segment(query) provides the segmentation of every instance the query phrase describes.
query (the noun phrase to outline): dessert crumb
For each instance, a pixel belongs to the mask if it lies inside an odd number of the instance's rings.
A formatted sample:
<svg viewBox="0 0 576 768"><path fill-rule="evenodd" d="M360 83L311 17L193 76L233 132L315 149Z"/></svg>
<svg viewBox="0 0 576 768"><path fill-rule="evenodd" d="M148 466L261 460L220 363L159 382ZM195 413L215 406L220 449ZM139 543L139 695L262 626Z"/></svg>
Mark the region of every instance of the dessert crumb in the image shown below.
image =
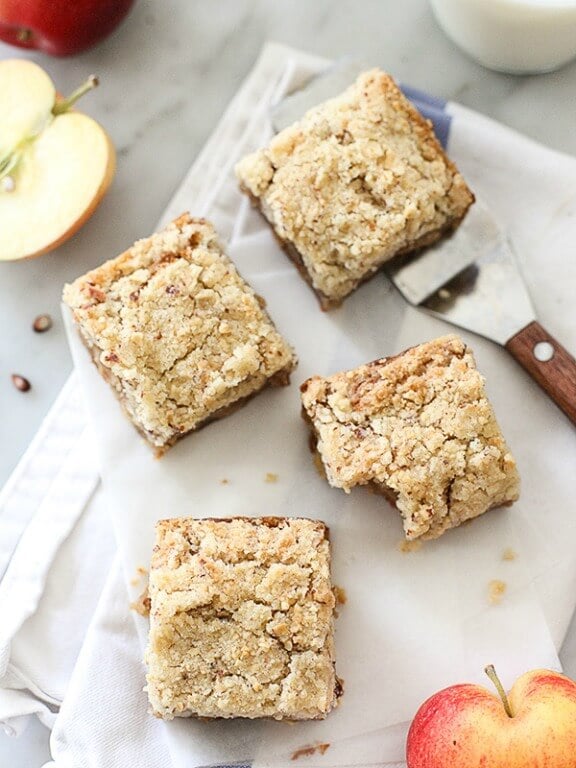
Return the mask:
<svg viewBox="0 0 576 768"><path fill-rule="evenodd" d="M326 476L325 468L320 455L318 452L314 452L313 456L313 460L315 468L320 477L325 480Z"/></svg>
<svg viewBox="0 0 576 768"><path fill-rule="evenodd" d="M421 548L422 544L421 540L415 540L411 541L405 540L401 540L398 545L398 550L403 553L409 553L417 551Z"/></svg>
<svg viewBox="0 0 576 768"><path fill-rule="evenodd" d="M329 743L322 743L310 746L301 748L294 751L291 757L292 762L302 757L307 757L312 755L318 752L322 755L327 751L330 745Z"/></svg>
<svg viewBox="0 0 576 768"><path fill-rule="evenodd" d="M334 586L332 590L335 598L335 605L334 614L335 618L339 618L340 613L339 608L347 603L347 596L345 591L342 587Z"/></svg>
<svg viewBox="0 0 576 768"><path fill-rule="evenodd" d="M223 485L228 485L230 481L226 478L222 478L220 481L220 484Z"/></svg>
<svg viewBox="0 0 576 768"><path fill-rule="evenodd" d="M505 582L501 580L496 579L489 582L489 600L490 604L494 605L498 605L501 601L504 594L506 590L507 586Z"/></svg>
<svg viewBox="0 0 576 768"><path fill-rule="evenodd" d="M517 554L511 547L505 549L502 555L502 560L507 561L512 561L516 560L517 556Z"/></svg>
<svg viewBox="0 0 576 768"><path fill-rule="evenodd" d="M150 615L151 601L147 585L142 593L137 599L137 600L130 604L130 609L136 612L141 616L146 618Z"/></svg>
<svg viewBox="0 0 576 768"><path fill-rule="evenodd" d="M270 483L272 484L277 482L279 477L277 473L267 472L265 477L265 481L266 483Z"/></svg>
<svg viewBox="0 0 576 768"><path fill-rule="evenodd" d="M336 601L337 605L342 605L346 604L347 600L347 596L344 588L338 586L334 586L333 591Z"/></svg>
<svg viewBox="0 0 576 768"><path fill-rule="evenodd" d="M148 575L148 570L142 566L138 566L136 569L136 575L132 578L130 582L131 586L137 586L140 581L144 577Z"/></svg>

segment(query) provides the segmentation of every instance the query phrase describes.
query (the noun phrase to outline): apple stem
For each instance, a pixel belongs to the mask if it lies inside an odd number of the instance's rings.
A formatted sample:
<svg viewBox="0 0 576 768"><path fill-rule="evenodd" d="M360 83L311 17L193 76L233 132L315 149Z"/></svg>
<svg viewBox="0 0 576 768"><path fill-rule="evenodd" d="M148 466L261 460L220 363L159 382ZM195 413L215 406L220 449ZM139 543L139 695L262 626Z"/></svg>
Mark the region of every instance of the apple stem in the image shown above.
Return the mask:
<svg viewBox="0 0 576 768"><path fill-rule="evenodd" d="M513 714L508 697L496 672L494 665L491 664L486 666L484 670L486 674L494 685L502 701L503 705L508 717L512 718Z"/></svg>
<svg viewBox="0 0 576 768"><path fill-rule="evenodd" d="M16 34L16 37L19 43L29 43L31 40L33 35L31 29L22 27L24 28L19 28Z"/></svg>
<svg viewBox="0 0 576 768"><path fill-rule="evenodd" d="M99 80L95 75L91 75L85 82L74 91L68 98L57 101L54 105L52 112L55 116L62 114L70 110L75 103L85 94L99 85Z"/></svg>

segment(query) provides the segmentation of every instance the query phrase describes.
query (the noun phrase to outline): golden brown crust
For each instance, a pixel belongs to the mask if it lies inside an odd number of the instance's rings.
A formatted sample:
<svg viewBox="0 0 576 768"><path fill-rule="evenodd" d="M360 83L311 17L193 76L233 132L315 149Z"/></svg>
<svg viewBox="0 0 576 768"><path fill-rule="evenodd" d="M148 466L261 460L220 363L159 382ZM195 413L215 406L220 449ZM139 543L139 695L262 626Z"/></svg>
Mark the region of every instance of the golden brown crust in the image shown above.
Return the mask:
<svg viewBox="0 0 576 768"><path fill-rule="evenodd" d="M214 718L247 717L301 720L324 718L335 705L342 689L334 670L333 627L335 600L331 587L328 530L322 522L300 518L256 518L239 517L226 519L200 519L184 518L159 521L150 572L151 624L146 660L148 665L148 693L153 710L158 717L192 716Z"/></svg>
<svg viewBox="0 0 576 768"><path fill-rule="evenodd" d="M485 393L483 380L476 368L472 353L458 337L451 335L415 347L396 357L386 358L326 378L315 376L301 386L303 407L315 435L329 483L348 492L357 485L371 485L393 502L402 514L407 539L435 538L447 530L494 507L510 503L518 498L519 480L515 462L505 442Z"/></svg>
<svg viewBox="0 0 576 768"><path fill-rule="evenodd" d="M292 245L290 257L302 263L311 284L325 307L337 305L362 282L370 277L390 258L430 244L460 223L474 198L452 161L447 158L431 127L403 95L391 78L377 69L361 75L353 86L340 95L311 110L297 123L278 134L268 146L242 159L236 169L241 186L256 202L282 243Z"/></svg>
<svg viewBox="0 0 576 768"><path fill-rule="evenodd" d="M100 371L113 387L132 421L159 454L182 436L227 413L269 384L286 383L296 361L293 351L276 330L264 307L264 303L245 282L222 250L212 225L203 219L194 219L185 213L158 233L138 242L124 253L65 287L64 300L70 307L82 337Z"/></svg>

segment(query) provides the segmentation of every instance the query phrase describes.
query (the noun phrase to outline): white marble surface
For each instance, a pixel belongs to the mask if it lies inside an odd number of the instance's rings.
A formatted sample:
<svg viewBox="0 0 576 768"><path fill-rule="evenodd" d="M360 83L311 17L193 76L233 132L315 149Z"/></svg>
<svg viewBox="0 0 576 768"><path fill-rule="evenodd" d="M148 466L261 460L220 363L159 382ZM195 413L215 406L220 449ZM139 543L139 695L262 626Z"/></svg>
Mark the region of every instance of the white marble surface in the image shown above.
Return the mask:
<svg viewBox="0 0 576 768"><path fill-rule="evenodd" d="M446 39L435 23L425 0L314 0L162 0L140 0L125 25L100 47L74 59L59 60L37 55L30 56L49 71L61 92L69 92L92 71L101 76L101 88L87 97L82 107L105 126L118 149L118 171L114 185L97 213L73 239L53 253L29 262L0 265L0 485L7 479L72 367L58 311L62 283L121 251L136 238L150 232L174 190L267 39L274 39L331 57L351 52L390 71L400 80L479 110L554 148L576 155L576 62L553 74L520 78L493 73L470 61ZM40 726L31 728L16 742L0 735L0 767L38 768L48 759L47 734ZM562 652L567 672L576 677L576 630L574 626ZM35 315L48 312L56 319L54 329L41 336L30 329ZM9 378L16 371L32 381L32 390L24 395L14 389ZM0 44L0 59L23 54Z"/></svg>

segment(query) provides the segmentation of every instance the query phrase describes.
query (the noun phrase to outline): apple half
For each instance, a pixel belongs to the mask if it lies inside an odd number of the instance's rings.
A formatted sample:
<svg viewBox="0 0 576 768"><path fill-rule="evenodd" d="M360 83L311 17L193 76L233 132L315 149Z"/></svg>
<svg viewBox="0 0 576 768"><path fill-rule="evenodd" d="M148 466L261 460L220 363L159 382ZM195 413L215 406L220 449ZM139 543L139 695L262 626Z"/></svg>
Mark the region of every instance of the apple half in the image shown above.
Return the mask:
<svg viewBox="0 0 576 768"><path fill-rule="evenodd" d="M115 152L111 141L102 127L87 115L72 110L73 102L98 82L93 79L67 99L60 99L50 78L38 65L26 60L0 60L0 261L17 260L40 255L57 247L78 230L93 213L111 183L115 170Z"/></svg>

